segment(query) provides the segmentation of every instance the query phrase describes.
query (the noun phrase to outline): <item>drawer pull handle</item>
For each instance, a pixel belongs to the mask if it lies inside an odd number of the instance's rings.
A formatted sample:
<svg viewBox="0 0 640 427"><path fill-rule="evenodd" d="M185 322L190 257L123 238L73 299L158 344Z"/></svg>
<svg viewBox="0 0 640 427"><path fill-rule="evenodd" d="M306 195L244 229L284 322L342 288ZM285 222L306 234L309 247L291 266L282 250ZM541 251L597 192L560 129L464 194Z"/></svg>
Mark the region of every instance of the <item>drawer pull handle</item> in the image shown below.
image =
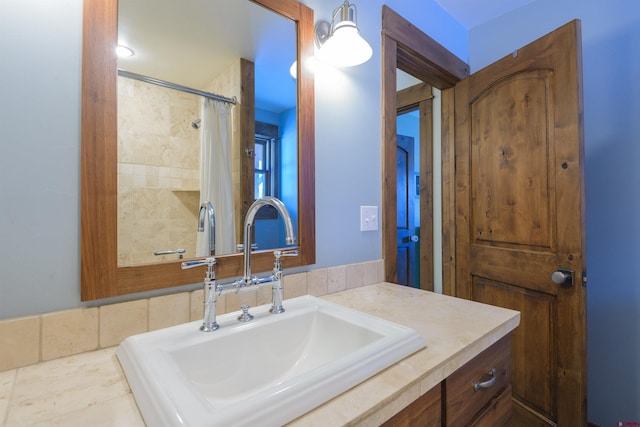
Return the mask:
<svg viewBox="0 0 640 427"><path fill-rule="evenodd" d="M496 370L494 367L492 370L487 373L492 377L486 381L478 382L474 384L474 390L477 391L481 389L488 388L492 387L496 382L497 377L496 376Z"/></svg>

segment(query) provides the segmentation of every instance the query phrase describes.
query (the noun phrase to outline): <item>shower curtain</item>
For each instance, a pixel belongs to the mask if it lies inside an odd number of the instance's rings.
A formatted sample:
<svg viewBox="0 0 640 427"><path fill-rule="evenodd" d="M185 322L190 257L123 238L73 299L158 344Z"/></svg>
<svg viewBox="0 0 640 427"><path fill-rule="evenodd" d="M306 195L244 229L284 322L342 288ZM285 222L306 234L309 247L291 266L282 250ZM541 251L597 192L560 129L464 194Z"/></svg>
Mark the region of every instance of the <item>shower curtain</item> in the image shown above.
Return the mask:
<svg viewBox="0 0 640 427"><path fill-rule="evenodd" d="M232 187L232 143L231 106L224 102L203 98L201 108L201 122L200 137L201 141L200 188L200 205L205 202L210 201L214 207L215 217L215 254L226 254L235 253L236 242L235 236L234 201ZM207 221L204 232L198 232L197 239L196 256L209 256L209 225Z"/></svg>

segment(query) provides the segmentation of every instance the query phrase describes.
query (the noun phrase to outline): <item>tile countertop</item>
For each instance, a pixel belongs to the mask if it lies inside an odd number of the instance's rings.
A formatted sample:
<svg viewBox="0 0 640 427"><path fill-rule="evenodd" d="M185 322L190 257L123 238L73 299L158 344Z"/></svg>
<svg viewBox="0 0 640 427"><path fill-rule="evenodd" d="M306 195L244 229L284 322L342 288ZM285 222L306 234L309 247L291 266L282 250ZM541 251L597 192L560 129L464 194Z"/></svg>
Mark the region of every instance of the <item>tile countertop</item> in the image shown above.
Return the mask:
<svg viewBox="0 0 640 427"><path fill-rule="evenodd" d="M520 319L518 312L387 283L379 283L328 295L321 298L414 328L423 335L427 343L426 347L290 423L289 426L331 426L354 425L377 426L408 405L463 365L518 326ZM34 426L145 426L115 355L115 347L44 362L0 373L0 427Z"/></svg>

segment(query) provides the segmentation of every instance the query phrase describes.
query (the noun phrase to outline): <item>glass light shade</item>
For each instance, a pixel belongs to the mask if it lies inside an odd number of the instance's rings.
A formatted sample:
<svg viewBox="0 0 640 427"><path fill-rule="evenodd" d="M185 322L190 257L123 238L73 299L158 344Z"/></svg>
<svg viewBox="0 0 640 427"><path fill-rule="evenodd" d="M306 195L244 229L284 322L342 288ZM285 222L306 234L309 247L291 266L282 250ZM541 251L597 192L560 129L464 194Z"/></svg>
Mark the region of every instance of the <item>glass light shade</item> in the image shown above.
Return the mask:
<svg viewBox="0 0 640 427"><path fill-rule="evenodd" d="M117 45L116 48L116 53L119 58L121 58L133 56L134 53L133 50L123 45Z"/></svg>
<svg viewBox="0 0 640 427"><path fill-rule="evenodd" d="M333 33L324 43L319 50L318 55L319 59L336 66L345 67L355 66L363 63L370 59L372 55L372 47L360 36L356 25L350 21L341 21L336 27Z"/></svg>

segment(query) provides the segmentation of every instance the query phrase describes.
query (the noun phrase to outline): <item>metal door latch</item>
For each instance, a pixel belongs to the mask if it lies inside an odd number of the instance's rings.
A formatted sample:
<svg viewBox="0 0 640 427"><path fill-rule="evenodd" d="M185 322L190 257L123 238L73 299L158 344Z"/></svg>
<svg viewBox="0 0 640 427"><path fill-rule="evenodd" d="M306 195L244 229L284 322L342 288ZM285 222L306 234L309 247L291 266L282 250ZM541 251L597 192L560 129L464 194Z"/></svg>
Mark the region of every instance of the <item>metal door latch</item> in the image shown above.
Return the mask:
<svg viewBox="0 0 640 427"><path fill-rule="evenodd" d="M551 280L555 283L564 287L572 287L574 284L574 272L571 270L558 268L557 271L553 272L551 276Z"/></svg>

